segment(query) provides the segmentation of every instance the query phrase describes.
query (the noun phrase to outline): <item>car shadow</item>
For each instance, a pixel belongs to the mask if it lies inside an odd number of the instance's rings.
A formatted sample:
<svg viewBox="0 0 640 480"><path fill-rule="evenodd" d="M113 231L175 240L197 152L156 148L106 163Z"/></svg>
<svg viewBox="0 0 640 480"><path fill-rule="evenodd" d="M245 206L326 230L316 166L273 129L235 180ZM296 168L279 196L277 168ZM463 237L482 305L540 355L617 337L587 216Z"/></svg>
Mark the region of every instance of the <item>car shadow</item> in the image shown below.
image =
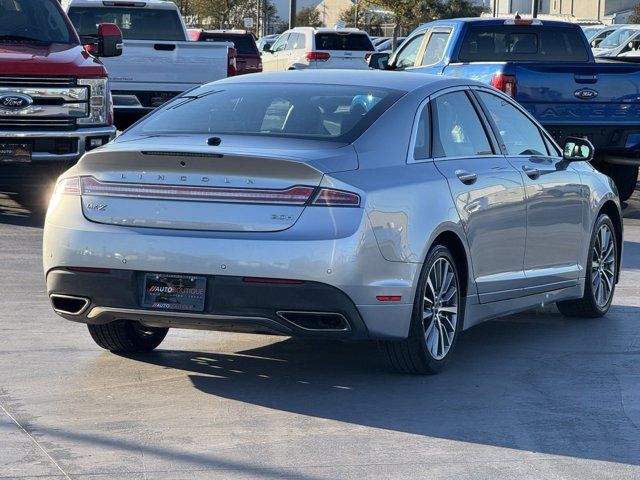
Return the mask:
<svg viewBox="0 0 640 480"><path fill-rule="evenodd" d="M254 349L230 353L159 350L149 355L129 355L130 359L186 372L194 388L209 395L297 414L413 434L535 452L640 465L640 449L637 442L640 434L640 411L625 411L625 401L637 406L637 376L628 379L629 372L637 372L640 365L639 351L627 351L620 343L624 320L639 315L640 309L631 307L614 307L609 318L568 320L547 309L541 313L531 312L488 323L467 331L461 336L456 357L445 372L437 376L425 377L397 374L389 370L374 345L288 339Z"/></svg>

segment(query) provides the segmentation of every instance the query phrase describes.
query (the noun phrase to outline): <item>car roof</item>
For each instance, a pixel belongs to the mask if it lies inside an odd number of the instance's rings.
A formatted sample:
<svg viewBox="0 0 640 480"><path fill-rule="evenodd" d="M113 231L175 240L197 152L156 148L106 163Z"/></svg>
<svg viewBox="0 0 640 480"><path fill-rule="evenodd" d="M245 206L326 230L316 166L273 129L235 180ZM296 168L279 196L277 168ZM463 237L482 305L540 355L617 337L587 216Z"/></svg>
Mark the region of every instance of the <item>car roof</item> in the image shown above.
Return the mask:
<svg viewBox="0 0 640 480"><path fill-rule="evenodd" d="M118 0L112 0L108 2L101 0L71 0L69 6L97 7L107 8L112 7L130 7L141 8L160 9L177 10L178 8L173 1L157 0L132 1Z"/></svg>
<svg viewBox="0 0 640 480"><path fill-rule="evenodd" d="M230 77L208 85L255 83L284 83L359 86L374 88L388 88L410 92L417 89L424 88L434 92L441 89L453 86L468 85L487 86L483 84L472 80L418 73L371 70L358 70L356 74L351 70L331 70L312 69L308 70L302 70L255 74Z"/></svg>
<svg viewBox="0 0 640 480"><path fill-rule="evenodd" d="M434 26L444 26L469 25L483 25L487 26L498 25L504 25L506 21L510 20L513 21L515 17L511 16L512 17L482 18L475 17L439 20L427 23L420 26L420 27L416 30ZM541 22L543 26L572 27L579 28L578 24L570 22L541 19L535 19ZM524 18L521 20L532 20L529 18Z"/></svg>

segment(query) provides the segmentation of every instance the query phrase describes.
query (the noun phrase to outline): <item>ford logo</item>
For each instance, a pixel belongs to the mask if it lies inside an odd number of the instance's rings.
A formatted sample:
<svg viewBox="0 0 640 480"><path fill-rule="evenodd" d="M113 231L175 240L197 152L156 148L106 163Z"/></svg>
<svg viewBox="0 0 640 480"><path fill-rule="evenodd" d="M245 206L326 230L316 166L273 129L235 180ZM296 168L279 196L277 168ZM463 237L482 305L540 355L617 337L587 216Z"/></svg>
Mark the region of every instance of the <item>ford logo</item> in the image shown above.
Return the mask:
<svg viewBox="0 0 640 480"><path fill-rule="evenodd" d="M22 94L16 93L10 93L1 95L0 96L0 108L7 110L20 110L25 108L33 104L33 100L30 96Z"/></svg>
<svg viewBox="0 0 640 480"><path fill-rule="evenodd" d="M586 88L578 90L574 92L574 94L577 98L585 100L592 99L598 96L598 92L592 89Z"/></svg>

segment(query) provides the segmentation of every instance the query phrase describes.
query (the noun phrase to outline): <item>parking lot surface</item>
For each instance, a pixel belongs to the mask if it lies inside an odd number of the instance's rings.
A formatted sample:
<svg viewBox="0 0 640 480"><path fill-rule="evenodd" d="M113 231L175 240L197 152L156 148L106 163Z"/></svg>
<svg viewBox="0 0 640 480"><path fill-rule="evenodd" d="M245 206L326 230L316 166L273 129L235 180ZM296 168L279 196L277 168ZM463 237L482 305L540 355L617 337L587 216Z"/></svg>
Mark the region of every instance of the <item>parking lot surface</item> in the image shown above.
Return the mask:
<svg viewBox="0 0 640 480"><path fill-rule="evenodd" d="M603 319L565 319L552 306L483 324L462 334L455 359L443 374L427 378L390 373L374 345L324 342L266 336L174 330L154 354L120 357L98 349L83 325L64 321L53 313L46 298L41 263L43 209L55 172L13 167L0 170L0 478L191 479L217 478L318 479L356 478L501 479L640 479L640 193L633 197L625 208L625 251L623 275L610 313Z"/></svg>

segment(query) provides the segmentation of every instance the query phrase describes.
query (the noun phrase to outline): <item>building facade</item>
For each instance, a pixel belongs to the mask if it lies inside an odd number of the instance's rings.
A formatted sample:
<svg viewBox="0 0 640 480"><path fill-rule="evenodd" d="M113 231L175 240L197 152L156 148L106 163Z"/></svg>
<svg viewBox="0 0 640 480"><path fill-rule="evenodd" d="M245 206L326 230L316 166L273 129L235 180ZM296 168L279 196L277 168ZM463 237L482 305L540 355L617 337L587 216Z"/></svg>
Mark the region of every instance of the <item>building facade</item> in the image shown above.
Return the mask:
<svg viewBox="0 0 640 480"><path fill-rule="evenodd" d="M538 0L538 11L540 15L559 15L572 17L578 20L595 20L605 23L625 23L633 8L638 4L638 0ZM534 0L491 0L490 8L494 14L499 15L514 14L518 12L522 14L531 14Z"/></svg>

